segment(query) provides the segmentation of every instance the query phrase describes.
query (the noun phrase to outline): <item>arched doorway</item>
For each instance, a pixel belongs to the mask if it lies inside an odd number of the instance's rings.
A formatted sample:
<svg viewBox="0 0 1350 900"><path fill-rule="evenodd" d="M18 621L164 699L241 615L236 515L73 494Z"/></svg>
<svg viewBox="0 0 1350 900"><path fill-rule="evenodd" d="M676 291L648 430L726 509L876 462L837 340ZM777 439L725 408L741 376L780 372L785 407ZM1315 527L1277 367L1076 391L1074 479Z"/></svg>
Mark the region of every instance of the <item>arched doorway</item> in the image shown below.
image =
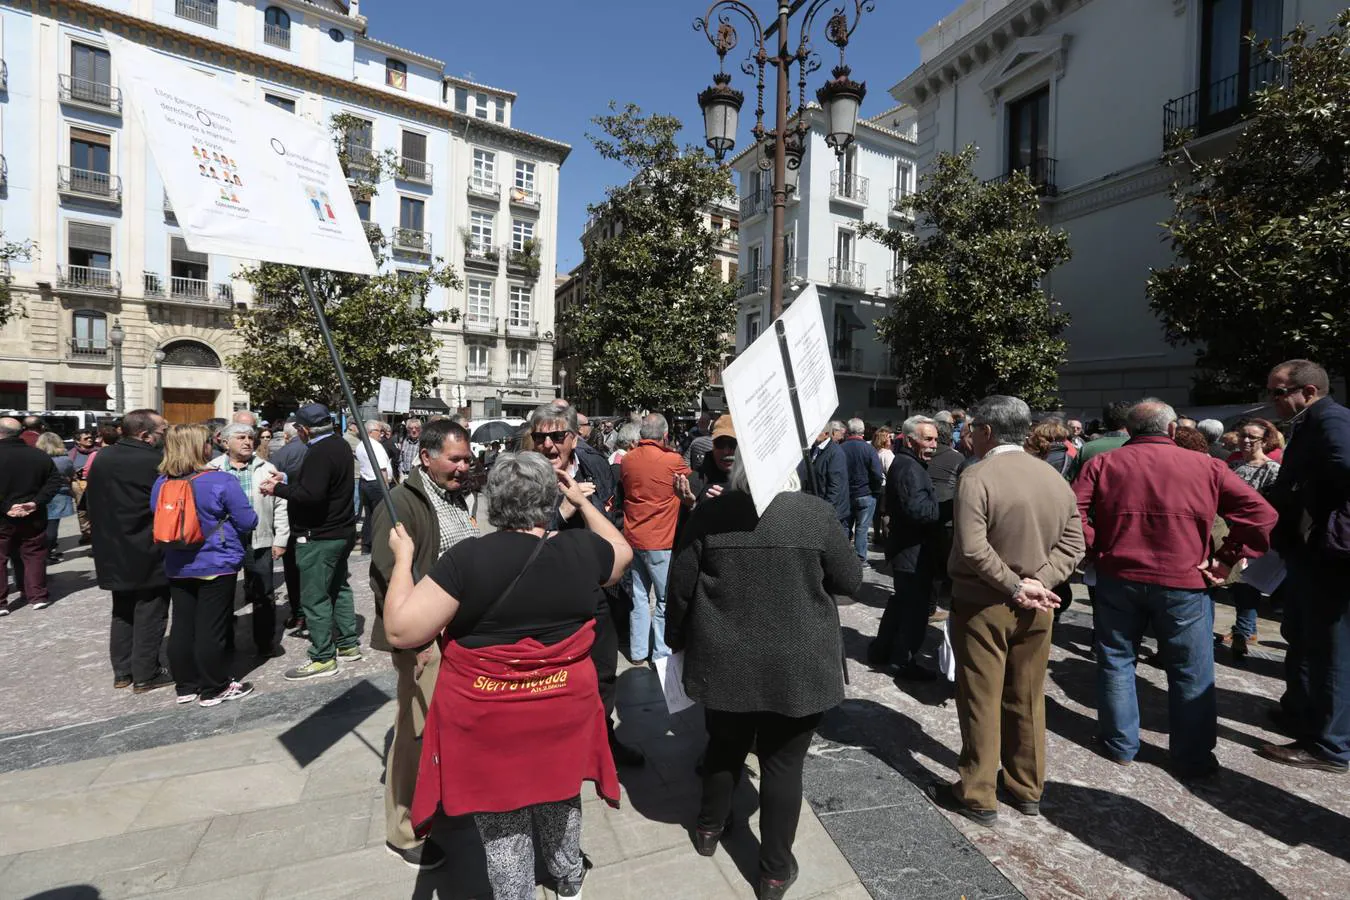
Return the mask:
<svg viewBox="0 0 1350 900"><path fill-rule="evenodd" d="M216 416L218 390L204 387L165 386L162 413L170 424L201 423ZM179 338L160 347L164 354L163 366L191 369L203 369L219 372L221 368L220 356L210 347L199 341ZM197 379L187 378L191 382Z"/></svg>

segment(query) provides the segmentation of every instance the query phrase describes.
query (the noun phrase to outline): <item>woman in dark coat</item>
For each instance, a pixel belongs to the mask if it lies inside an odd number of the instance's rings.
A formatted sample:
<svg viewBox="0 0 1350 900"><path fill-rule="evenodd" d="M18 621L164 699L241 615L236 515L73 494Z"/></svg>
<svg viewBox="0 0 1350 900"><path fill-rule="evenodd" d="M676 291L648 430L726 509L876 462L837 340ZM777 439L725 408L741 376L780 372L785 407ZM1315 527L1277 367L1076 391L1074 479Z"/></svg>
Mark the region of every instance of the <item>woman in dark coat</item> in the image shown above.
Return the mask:
<svg viewBox="0 0 1350 900"><path fill-rule="evenodd" d="M730 819L732 795L752 744L760 763L761 842L759 899L781 899L799 874L791 851L800 815L803 762L821 715L843 699L842 643L834 595L853 595L862 583L861 565L829 502L801 492L795 474L760 515L750 494L743 463L736 460L724 494L697 504L686 524L670 568L665 639L673 650L685 652L684 685L689 696L704 703L710 740L705 758L702 799L695 835L697 852L711 857Z"/></svg>

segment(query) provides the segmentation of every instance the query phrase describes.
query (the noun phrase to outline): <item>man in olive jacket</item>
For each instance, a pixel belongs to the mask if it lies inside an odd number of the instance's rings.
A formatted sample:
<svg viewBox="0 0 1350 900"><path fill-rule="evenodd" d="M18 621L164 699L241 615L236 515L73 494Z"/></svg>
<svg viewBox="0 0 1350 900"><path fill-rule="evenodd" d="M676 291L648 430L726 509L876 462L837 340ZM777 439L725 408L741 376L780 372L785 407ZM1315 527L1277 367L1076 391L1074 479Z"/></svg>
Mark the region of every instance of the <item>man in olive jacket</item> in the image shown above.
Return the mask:
<svg viewBox="0 0 1350 900"><path fill-rule="evenodd" d="M390 651L398 676L396 717L393 740L387 756L385 782L386 838L388 851L418 870L434 869L445 863L445 854L437 845L417 839L409 816L418 770L420 752L417 741L423 731L439 668L439 650L434 642L420 649L400 650L389 646L382 621L383 603L395 559L389 546L390 518L385 504L377 504L372 522L373 536L370 577L377 613L371 636L371 648ZM468 431L449 418L428 423L419 438L420 467L413 468L391 494L398 519L415 543L414 577L426 575L444 553L460 541L478 536L479 531L469 512L464 492L473 458Z"/></svg>

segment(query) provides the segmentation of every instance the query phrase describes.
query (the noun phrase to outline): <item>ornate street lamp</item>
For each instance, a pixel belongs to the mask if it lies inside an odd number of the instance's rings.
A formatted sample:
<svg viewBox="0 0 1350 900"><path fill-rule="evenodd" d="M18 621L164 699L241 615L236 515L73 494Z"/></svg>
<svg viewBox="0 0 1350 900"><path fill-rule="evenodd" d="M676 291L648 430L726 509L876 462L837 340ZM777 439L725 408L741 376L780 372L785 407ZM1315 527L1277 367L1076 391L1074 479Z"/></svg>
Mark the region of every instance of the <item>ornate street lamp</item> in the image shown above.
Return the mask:
<svg viewBox="0 0 1350 900"><path fill-rule="evenodd" d="M706 144L720 163L735 146L736 130L744 95L730 86L730 76L725 73L725 56L739 43L729 13L736 12L751 26L754 40L751 52L740 66L744 73L756 78L755 126L750 130L760 147L759 167L772 173L773 204L770 291L771 316L776 319L782 312L785 255L782 241L787 197L798 188L799 172L810 130L805 121L807 76L821 67L820 57L811 47L809 38L817 12L829 2L841 3L829 17L825 30L826 39L840 50L839 65L833 69L834 78L816 92L827 121L826 143L840 155L854 139L858 110L867 90L864 83L852 81L844 59L845 49L863 13L873 11L876 0L854 0L852 19L844 12L846 0L811 0L803 15L796 51L788 50L789 18L808 0L779 0L776 19L767 29L745 0L715 0L702 18L694 20L694 29L703 32L719 56L719 70L710 86L697 96L704 118ZM765 65L776 68L775 124L771 132L764 125ZM798 101L794 126L788 127L790 96L789 70L795 63L798 75ZM777 52L771 56L765 42L777 34Z"/></svg>

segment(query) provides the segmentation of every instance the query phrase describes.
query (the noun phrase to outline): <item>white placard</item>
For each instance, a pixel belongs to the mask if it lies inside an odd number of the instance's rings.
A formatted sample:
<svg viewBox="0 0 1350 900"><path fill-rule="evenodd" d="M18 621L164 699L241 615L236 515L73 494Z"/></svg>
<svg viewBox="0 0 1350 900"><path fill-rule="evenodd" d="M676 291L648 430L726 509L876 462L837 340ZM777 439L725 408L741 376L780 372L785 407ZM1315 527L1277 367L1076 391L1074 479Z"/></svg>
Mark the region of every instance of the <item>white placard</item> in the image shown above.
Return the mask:
<svg viewBox="0 0 1350 900"><path fill-rule="evenodd" d="M813 441L833 417L839 402L833 367L833 361L825 328L819 296L815 285L810 285L792 303L782 316L805 432L809 441Z"/></svg>
<svg viewBox="0 0 1350 900"><path fill-rule="evenodd" d="M329 134L315 124L244 93L223 77L215 77L105 31L126 105L143 130L188 247L195 252L372 275L378 271Z"/></svg>
<svg viewBox="0 0 1350 900"><path fill-rule="evenodd" d="M683 672L683 651L659 658L654 662L662 686L668 712L673 715L694 705L694 700L687 695L682 682Z"/></svg>
<svg viewBox="0 0 1350 900"><path fill-rule="evenodd" d="M723 386L738 438L737 455L744 465L757 511L761 514L802 458L797 429L781 354L774 330L771 325L725 369L723 376Z"/></svg>
<svg viewBox="0 0 1350 900"><path fill-rule="evenodd" d="M398 382L395 378L383 377L380 380L377 401L377 407L381 413L396 413Z"/></svg>
<svg viewBox="0 0 1350 900"><path fill-rule="evenodd" d="M405 414L409 412L410 408L412 384L410 380L398 380L396 383L396 391L393 412L397 414Z"/></svg>

